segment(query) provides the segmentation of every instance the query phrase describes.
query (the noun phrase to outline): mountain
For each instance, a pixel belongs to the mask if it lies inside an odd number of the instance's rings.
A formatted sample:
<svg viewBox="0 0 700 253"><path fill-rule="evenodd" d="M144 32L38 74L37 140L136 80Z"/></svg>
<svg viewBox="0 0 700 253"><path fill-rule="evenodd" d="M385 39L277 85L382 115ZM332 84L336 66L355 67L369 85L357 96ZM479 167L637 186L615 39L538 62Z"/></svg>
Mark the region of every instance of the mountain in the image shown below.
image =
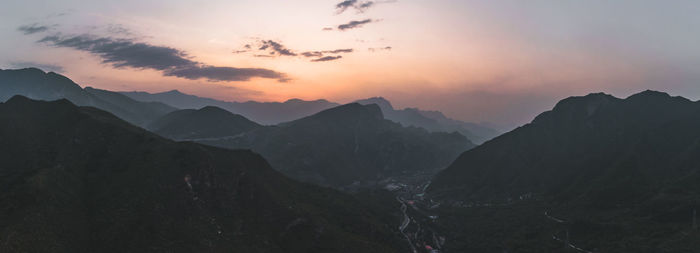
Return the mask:
<svg viewBox="0 0 700 253"><path fill-rule="evenodd" d="M148 126L149 130L156 132L167 138L182 140L205 138L219 138L236 135L260 127L260 125L243 117L217 107L207 106L198 110L190 109L180 110L172 112L156 120Z"/></svg>
<svg viewBox="0 0 700 253"><path fill-rule="evenodd" d="M395 109L389 101L382 97L373 97L371 98L356 101L356 103L365 104L377 104L381 109L387 119L400 123L405 126L410 126L421 127L433 132L452 132L457 131L475 143L480 144L501 134L496 130L487 126L483 125L455 120L447 117L439 111L424 111L417 108L407 108L400 110Z"/></svg>
<svg viewBox="0 0 700 253"><path fill-rule="evenodd" d="M523 251L547 251L543 243L558 244L546 238L570 236L577 247L596 252L697 252L700 248L700 231L694 229L700 192L700 103L654 91L646 91L623 99L600 93L568 98L561 101L550 111L542 113L530 123L498 137L460 155L455 162L436 176L428 189L428 196L464 207L451 210L453 217L479 217L477 203L489 203L491 214L471 223L470 228L452 226L466 221L447 218L443 221L446 226L468 236L461 237L492 242L489 252L500 252L505 240ZM506 227L494 228L493 224L506 220L518 220ZM476 250L465 245L457 251ZM544 229L552 224L556 224L558 230ZM529 241L515 242L516 238Z"/></svg>
<svg viewBox="0 0 700 253"><path fill-rule="evenodd" d="M78 105L85 106L93 106L108 111L125 120L133 124L140 126L144 126L152 120L177 109L159 102L140 102L118 93L104 90L96 89L88 87L84 89L67 77L51 72L47 73L35 68L27 68L16 70L0 70L0 101L5 101L15 95L22 95L34 99L50 101L65 98Z"/></svg>
<svg viewBox="0 0 700 253"><path fill-rule="evenodd" d="M263 158L249 151L221 149L188 142L179 143L165 139L129 124L108 113L92 107L78 107L64 99L52 102L37 101L16 95L0 106L0 169L0 252L354 252L398 252L404 250L392 230L399 221L398 217L376 212L366 203L339 192L293 181L273 170Z"/></svg>
<svg viewBox="0 0 700 253"><path fill-rule="evenodd" d="M208 106L215 106L243 116L256 122L267 125L272 125L297 119L308 116L326 109L337 106L338 104L323 100L308 101L297 99L291 99L284 102L258 102L254 101L242 102L229 102L206 98L196 96L182 93L176 90L159 93L135 92L122 92L120 93L139 101L150 102L160 102L178 107L184 109L196 109Z"/></svg>
<svg viewBox="0 0 700 253"><path fill-rule="evenodd" d="M342 188L360 185L372 184L391 176L421 173L432 173L448 165L459 153L474 146L468 139L458 133L429 132L421 128L403 127L397 123L384 119L382 112L377 105L362 105L354 103L332 108L301 119L273 126L258 128L233 137L201 139L197 141L205 144L229 148L249 148L261 154L277 169L293 178L322 185Z"/></svg>

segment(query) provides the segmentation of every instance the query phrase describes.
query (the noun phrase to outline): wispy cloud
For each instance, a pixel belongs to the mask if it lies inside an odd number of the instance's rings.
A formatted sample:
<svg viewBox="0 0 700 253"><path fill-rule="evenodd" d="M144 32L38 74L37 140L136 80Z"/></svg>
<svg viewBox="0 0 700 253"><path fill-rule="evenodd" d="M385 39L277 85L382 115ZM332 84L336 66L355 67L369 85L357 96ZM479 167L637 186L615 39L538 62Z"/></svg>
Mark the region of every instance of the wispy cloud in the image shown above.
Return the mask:
<svg viewBox="0 0 700 253"><path fill-rule="evenodd" d="M292 51L281 44L272 40L265 40L267 41L262 41L262 46L258 49L261 50L265 50L270 49L272 53L279 54L277 55L284 56L297 56L297 54Z"/></svg>
<svg viewBox="0 0 700 253"><path fill-rule="evenodd" d="M337 60L343 57L339 55L337 56L327 56L311 60L313 62L321 62Z"/></svg>
<svg viewBox="0 0 700 253"><path fill-rule="evenodd" d="M24 25L17 28L17 30L27 35L43 32L50 30L48 26L40 25L36 24L27 25Z"/></svg>
<svg viewBox="0 0 700 253"><path fill-rule="evenodd" d="M118 39L107 37L97 37L92 35L84 34L85 35L69 36L65 37L57 35L47 36L38 41L57 47L65 47L87 52L100 57L104 63L109 64L117 68L128 67L140 69L151 69L161 71L164 76L173 76L188 79L206 79L212 81L246 81L252 78L265 78L276 79L281 82L289 81L288 77L283 73L261 68L242 68L214 66L192 60L184 51L166 46L158 46L126 39Z"/></svg>
<svg viewBox="0 0 700 253"><path fill-rule="evenodd" d="M316 51L310 51L301 53L302 56L307 57L323 57L325 53L326 54L334 54L347 53L351 53L355 50L351 49L336 49L336 50Z"/></svg>
<svg viewBox="0 0 700 253"><path fill-rule="evenodd" d="M343 31L351 29L353 29L361 27L366 24L374 22L376 22L379 20L368 19L366 19L364 20L355 21L355 20L349 22L345 24L342 24L337 27L337 29Z"/></svg>
<svg viewBox="0 0 700 253"><path fill-rule="evenodd" d="M344 12L346 10L351 7L354 7L357 3L359 1L355 0L346 0L336 4L336 9L339 14Z"/></svg>
<svg viewBox="0 0 700 253"><path fill-rule="evenodd" d="M362 13L367 10L379 3L389 3L396 2L395 0L375 1L363 1L361 2L357 0L346 0L339 3L335 6L337 15L338 14L340 14L351 8L356 10L357 13Z"/></svg>
<svg viewBox="0 0 700 253"><path fill-rule="evenodd" d="M392 47L390 46L385 46L387 47L372 48L368 48L368 51L372 52L379 51L388 51L392 50Z"/></svg>

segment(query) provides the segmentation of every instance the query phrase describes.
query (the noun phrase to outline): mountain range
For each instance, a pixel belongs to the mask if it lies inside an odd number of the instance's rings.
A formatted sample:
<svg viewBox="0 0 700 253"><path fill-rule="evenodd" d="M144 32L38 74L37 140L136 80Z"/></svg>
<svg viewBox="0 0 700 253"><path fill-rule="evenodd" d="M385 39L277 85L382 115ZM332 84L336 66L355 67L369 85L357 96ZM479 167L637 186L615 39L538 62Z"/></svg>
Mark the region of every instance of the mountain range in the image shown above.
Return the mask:
<svg viewBox="0 0 700 253"><path fill-rule="evenodd" d="M50 101L65 98L78 105L85 106L93 106L108 111L125 120L133 124L140 126L146 126L150 121L178 109L171 106L158 102L142 102L134 100L124 95L114 92L87 87L83 89L67 77L51 72L47 73L35 68L25 68L27 69L9 70L0 70L0 101L5 101L15 95L22 95L34 99Z"/></svg>
<svg viewBox="0 0 700 253"><path fill-rule="evenodd" d="M400 123L405 126L409 126L420 127L433 132L452 132L456 131L465 136L474 143L480 144L501 134L499 131L481 124L471 123L457 120L446 117L442 112L436 111L426 111L415 108L407 108L399 110L395 109L389 101L382 97L374 97L366 99L355 101L361 104L377 104L381 109L384 114L385 118Z"/></svg>
<svg viewBox="0 0 700 253"><path fill-rule="evenodd" d="M446 166L460 153L475 146L467 138L458 133L429 132L422 128L406 127L394 122L384 119L381 109L376 104L364 105L353 103L332 108L301 119L273 126L263 126L247 130L232 127L224 134L199 135L193 140L210 145L228 148L241 148L250 149L263 155L277 169L295 179L333 187L347 187L353 184L366 184L375 183L393 175L434 172ZM208 118L207 122L232 122L233 114L208 115L202 110L182 112L171 113L178 118L166 116L172 124L154 128L154 132L166 136L188 136L192 131L186 125L178 122L204 122L203 118ZM162 129L180 129L176 132L160 130ZM239 115L236 120L246 123Z"/></svg>
<svg viewBox="0 0 700 253"><path fill-rule="evenodd" d="M301 118L339 105L322 99L312 101L308 101L297 99L291 99L284 102L258 102L254 101L240 102L228 102L181 93L177 90L172 90L166 92L158 93L136 92L120 92L120 93L138 101L151 102L159 102L174 106L183 109L198 109L208 106L215 106L243 116L255 122L266 125L272 125Z"/></svg>
<svg viewBox="0 0 700 253"><path fill-rule="evenodd" d="M228 150L187 142L176 142L159 137L94 107L78 107L64 99L51 102L37 101L20 96L15 96L0 105L0 167L0 252L327 252L399 252L405 250L393 231L398 218L377 211L367 203L339 192L293 181L273 170L261 156L245 150Z"/></svg>
<svg viewBox="0 0 700 253"><path fill-rule="evenodd" d="M253 101L243 102L228 102L185 94L175 90L159 93L135 92L120 92L138 101L153 102L160 102L180 108L187 109L197 109L207 106L215 106L243 116L253 121L266 125L273 125L302 118L333 107L339 106L340 104L323 100L308 101L297 99L291 99L282 103L276 102L257 102ZM376 97L354 101L361 104L378 104L383 113L385 118L407 126L421 127L433 132L459 132L475 143L479 144L500 134L500 132L486 125L459 121L447 117L439 111L426 111L415 108L408 108L400 110L396 110L389 101L381 97Z"/></svg>

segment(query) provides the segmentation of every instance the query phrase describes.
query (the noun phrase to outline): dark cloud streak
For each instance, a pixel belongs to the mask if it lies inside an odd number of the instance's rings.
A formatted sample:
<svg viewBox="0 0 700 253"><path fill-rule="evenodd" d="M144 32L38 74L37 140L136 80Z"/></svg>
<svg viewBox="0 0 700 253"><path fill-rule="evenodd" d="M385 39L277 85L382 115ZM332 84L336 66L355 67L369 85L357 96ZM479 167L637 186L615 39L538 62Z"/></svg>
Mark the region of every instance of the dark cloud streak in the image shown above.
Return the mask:
<svg viewBox="0 0 700 253"><path fill-rule="evenodd" d="M387 47L373 48L369 48L367 49L371 52L380 51L391 51L392 49L392 47L390 46L385 46Z"/></svg>
<svg viewBox="0 0 700 253"><path fill-rule="evenodd" d="M17 28L17 30L22 32L23 34L28 35L43 32L49 30L49 27L47 26L40 25L36 24L32 24L30 25L24 25Z"/></svg>
<svg viewBox="0 0 700 253"><path fill-rule="evenodd" d="M286 56L297 56L297 54L292 51L281 44L277 42L270 40L266 40L268 41L262 41L262 46L258 49L261 50L265 50L269 49L273 52L279 54L277 55Z"/></svg>
<svg viewBox="0 0 700 253"><path fill-rule="evenodd" d="M353 29L361 27L365 24L366 24L378 21L377 20L369 19L366 19L364 20L355 21L355 20L349 22L345 24L342 24L337 27L337 29L343 31L351 29Z"/></svg>
<svg viewBox="0 0 700 253"><path fill-rule="evenodd" d="M301 53L302 56L307 57L323 57L325 53L326 54L334 54L347 53L351 53L355 50L351 49L336 49L336 50L316 51L310 51Z"/></svg>
<svg viewBox="0 0 700 253"><path fill-rule="evenodd" d="M345 12L347 9L351 8L355 9L358 13L364 13L365 11L379 3L387 3L396 2L392 0L382 1L368 1L360 2L356 0L346 0L336 4L336 10L337 14L341 14Z"/></svg>
<svg viewBox="0 0 700 253"><path fill-rule="evenodd" d="M348 8L353 7L357 4L357 0L346 0L336 4L337 13L339 14L342 13L348 9Z"/></svg>
<svg viewBox="0 0 700 253"><path fill-rule="evenodd" d="M163 46L157 46L125 39L117 39L106 37L97 37L89 35L83 35L63 37L56 35L43 37L38 43L45 43L57 47L70 48L91 53L100 57L105 64L109 64L117 68L128 67L140 69L150 69L162 71L164 76L173 76L192 80L199 79L206 79L212 81L246 81L257 77L275 79L284 82L289 80L285 74L268 69L256 68L241 68L212 66L192 60L185 52L174 48Z"/></svg>
<svg viewBox="0 0 700 253"><path fill-rule="evenodd" d="M316 59L310 60L313 62L321 62L337 60L343 57L339 55L337 56L327 56Z"/></svg>

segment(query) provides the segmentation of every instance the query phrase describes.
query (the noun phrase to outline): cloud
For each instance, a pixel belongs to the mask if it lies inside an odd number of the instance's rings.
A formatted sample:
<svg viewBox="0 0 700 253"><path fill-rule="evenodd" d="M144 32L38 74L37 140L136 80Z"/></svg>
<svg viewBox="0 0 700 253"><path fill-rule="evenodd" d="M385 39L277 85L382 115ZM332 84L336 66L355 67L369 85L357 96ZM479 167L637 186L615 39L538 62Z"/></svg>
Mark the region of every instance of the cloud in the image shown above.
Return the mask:
<svg viewBox="0 0 700 253"><path fill-rule="evenodd" d="M372 48L368 48L368 51L372 52L379 51L388 51L392 50L392 47L390 46L385 46L387 47Z"/></svg>
<svg viewBox="0 0 700 253"><path fill-rule="evenodd" d="M323 54L334 54L347 53L351 53L355 50L353 49L336 49L336 50L316 51L310 51L301 53L302 56L307 57L321 57L325 55Z"/></svg>
<svg viewBox="0 0 700 253"><path fill-rule="evenodd" d="M322 57L323 55L323 53L319 51L312 51L310 52L305 52L301 53L302 56L307 57Z"/></svg>
<svg viewBox="0 0 700 253"><path fill-rule="evenodd" d="M35 24L28 25L24 25L17 28L18 31L20 31L26 35L28 35L43 32L49 30L49 26L39 25L35 23Z"/></svg>
<svg viewBox="0 0 700 253"><path fill-rule="evenodd" d="M281 82L285 82L291 80L275 71L267 69L257 68L244 68L222 67L203 65L198 66L193 66L182 68L176 68L164 72L164 75L169 76L174 76L191 80L202 79L206 79L212 81L246 81L253 77L267 78L272 79L277 79Z"/></svg>
<svg viewBox="0 0 700 253"><path fill-rule="evenodd" d="M282 56L297 56L297 54L292 51L279 43L271 40L265 40L267 41L262 41L262 46L258 49L261 50L265 50L269 49L273 51L272 52Z"/></svg>
<svg viewBox="0 0 700 253"><path fill-rule="evenodd" d="M262 53L256 54L252 54L253 57L266 58L273 58L279 56L297 56L309 58L317 58L311 61L328 61L343 58L336 55L341 54L351 53L355 50L351 48L344 48L331 50L313 51L308 51L297 53L293 50L286 47L280 42L269 40L262 40L258 38L256 43L258 43L257 51L262 51ZM250 52L252 47L251 44L246 44L243 50L234 50L233 53L236 54ZM327 54L331 54L335 56L327 56Z"/></svg>
<svg viewBox="0 0 700 253"><path fill-rule="evenodd" d="M321 30L324 31L331 31L334 29L331 27L325 27Z"/></svg>
<svg viewBox="0 0 700 253"><path fill-rule="evenodd" d="M310 60L313 62L320 62L331 61L336 60L341 58L343 57L339 55L337 56L327 56L316 59Z"/></svg>
<svg viewBox="0 0 700 253"><path fill-rule="evenodd" d="M345 24L342 24L337 27L337 29L343 31L347 30L361 27L365 24L375 22L378 20L368 19L364 19L366 20L355 21L351 21Z"/></svg>
<svg viewBox="0 0 700 253"><path fill-rule="evenodd" d="M323 51L325 53L331 53L335 54L342 53L351 53L355 50L351 49L335 49L337 50Z"/></svg>
<svg viewBox="0 0 700 253"><path fill-rule="evenodd" d="M356 7L357 11L359 12L363 12L371 7L376 3L372 1L368 1L368 2L361 3L360 5Z"/></svg>
<svg viewBox="0 0 700 253"><path fill-rule="evenodd" d="M41 63L34 62L28 61L22 61L18 62L10 62L9 65L13 68L18 68L16 69L25 68L32 68L30 67L42 69L44 71L61 73L64 72L64 68L61 66L53 64Z"/></svg>
<svg viewBox="0 0 700 253"><path fill-rule="evenodd" d="M100 57L105 64L110 64L116 68L128 67L140 69L150 69L162 71L164 76L172 76L189 79L206 79L212 81L246 81L252 78L265 78L276 79L282 82L290 80L285 74L271 70L259 68L242 68L213 66L192 60L184 51L165 46L158 46L126 39L116 39L108 37L97 37L90 35L83 35L62 37L57 35L43 37L38 43L45 43L57 47L70 48L91 53Z"/></svg>
<svg viewBox="0 0 700 253"><path fill-rule="evenodd" d="M130 36L134 34L127 28L120 24L108 24L106 28L107 32L110 34Z"/></svg>
<svg viewBox="0 0 700 253"><path fill-rule="evenodd" d="M336 4L337 13L339 14L342 13L346 10L351 7L353 7L357 4L357 0L346 0Z"/></svg>
<svg viewBox="0 0 700 253"><path fill-rule="evenodd" d="M375 1L366 1L360 2L356 0L346 0L336 4L336 10L337 14L341 14L347 10L347 9L351 8L355 9L357 13L362 13L377 4L382 3L389 3L396 2L395 0Z"/></svg>

